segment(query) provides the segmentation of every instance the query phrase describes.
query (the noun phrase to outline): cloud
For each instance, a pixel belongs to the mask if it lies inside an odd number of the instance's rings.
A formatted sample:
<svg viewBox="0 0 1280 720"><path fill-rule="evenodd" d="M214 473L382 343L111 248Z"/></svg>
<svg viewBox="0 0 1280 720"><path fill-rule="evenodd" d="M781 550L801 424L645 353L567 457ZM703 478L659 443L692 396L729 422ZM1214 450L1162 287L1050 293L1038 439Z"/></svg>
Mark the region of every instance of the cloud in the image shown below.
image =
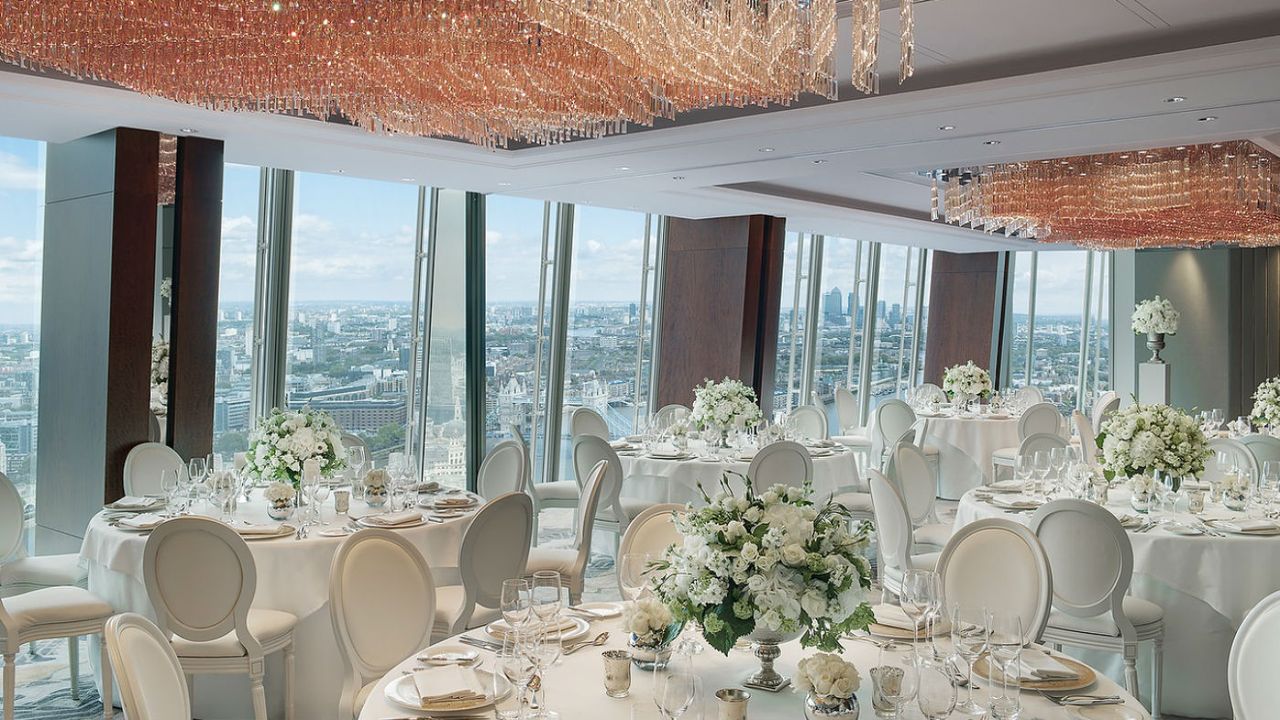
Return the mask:
<svg viewBox="0 0 1280 720"><path fill-rule="evenodd" d="M12 322L23 323L38 322L40 304L42 243L34 239L0 236L0 322Z"/></svg>
<svg viewBox="0 0 1280 720"><path fill-rule="evenodd" d="M43 171L39 167L27 163L21 158L10 153L0 152L0 190L38 191L43 190L45 178Z"/></svg>

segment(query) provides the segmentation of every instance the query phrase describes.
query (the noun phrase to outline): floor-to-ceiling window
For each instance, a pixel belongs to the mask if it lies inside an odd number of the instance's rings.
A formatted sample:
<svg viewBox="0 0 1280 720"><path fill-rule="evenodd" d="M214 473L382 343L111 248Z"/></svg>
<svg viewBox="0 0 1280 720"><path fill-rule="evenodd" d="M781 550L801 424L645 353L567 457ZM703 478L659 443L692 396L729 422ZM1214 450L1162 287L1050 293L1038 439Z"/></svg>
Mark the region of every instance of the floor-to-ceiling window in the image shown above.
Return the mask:
<svg viewBox="0 0 1280 720"><path fill-rule="evenodd" d="M820 314L815 345L813 388L831 420L831 427L838 427L833 394L836 387L846 387L858 397L867 307L868 275L871 268L871 242L826 236L822 240Z"/></svg>
<svg viewBox="0 0 1280 720"><path fill-rule="evenodd" d="M286 389L287 405L295 408L307 405L329 412L345 430L364 439L374 459L381 464L391 452L405 449L413 329L411 323L419 197L418 186L320 174L296 173L294 189L290 267ZM455 418L449 412L455 403L442 401L443 410L431 413L426 431L443 435Z"/></svg>
<svg viewBox="0 0 1280 720"><path fill-rule="evenodd" d="M247 450L249 433L254 421L251 405L253 360L255 355L254 326L256 265L260 206L261 168L229 164L224 168L214 399L214 451L225 456Z"/></svg>
<svg viewBox="0 0 1280 720"><path fill-rule="evenodd" d="M0 468L16 486L27 510L25 516L29 521L35 500L36 456L38 433L37 405L39 388L40 308L43 244L45 143L0 137Z"/></svg>
<svg viewBox="0 0 1280 720"><path fill-rule="evenodd" d="M806 325L808 321L809 283L809 270L812 253L812 235L789 232L785 236L779 323L773 405L775 416L782 416L806 401L802 396L804 370Z"/></svg>

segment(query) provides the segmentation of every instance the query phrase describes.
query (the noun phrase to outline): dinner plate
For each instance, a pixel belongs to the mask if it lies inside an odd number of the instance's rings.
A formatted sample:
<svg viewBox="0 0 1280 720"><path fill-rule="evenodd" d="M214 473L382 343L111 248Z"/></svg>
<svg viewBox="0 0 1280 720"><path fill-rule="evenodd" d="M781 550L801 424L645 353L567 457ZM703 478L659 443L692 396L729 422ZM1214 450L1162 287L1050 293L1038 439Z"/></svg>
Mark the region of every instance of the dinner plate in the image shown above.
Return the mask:
<svg viewBox="0 0 1280 720"><path fill-rule="evenodd" d="M590 631L590 624L586 619L575 617L570 617L566 619L573 623L573 627L562 631L561 638L561 643L577 640L586 636ZM504 620L497 620L487 625L485 630L491 637L502 639L505 635L508 626Z"/></svg>
<svg viewBox="0 0 1280 720"><path fill-rule="evenodd" d="M462 645L443 645L435 647L429 652L425 652L417 656L417 660L427 665L440 666L454 664L467 666L475 663L479 658L478 650Z"/></svg>
<svg viewBox="0 0 1280 720"><path fill-rule="evenodd" d="M412 675L403 675L389 682L384 691L384 695L388 701L397 706L422 714L428 712L422 708ZM430 716L434 718L453 717L469 717L475 715L475 711L491 706L495 701L495 697L486 692L486 697L469 703L458 704L448 710L430 709ZM501 674L498 678L498 690L497 699L506 698L512 691L511 683ZM487 688L493 687L494 681L492 672L484 670L475 670L477 677L482 687Z"/></svg>
<svg viewBox="0 0 1280 720"><path fill-rule="evenodd" d="M1011 499L996 494L989 502L993 505L1002 509L1015 510L1032 510L1040 507L1041 503L1035 501L1024 499Z"/></svg>
<svg viewBox="0 0 1280 720"><path fill-rule="evenodd" d="M1108 705L1076 706L1067 706L1070 717L1074 720L1145 720L1146 716L1142 713L1125 705L1110 704Z"/></svg>
<svg viewBox="0 0 1280 720"><path fill-rule="evenodd" d="M1022 681L1021 686L1024 690L1067 691L1081 690L1090 687L1096 680L1096 674L1094 670L1085 664L1056 652L1051 657L1079 675L1074 679L1051 679L1031 681ZM985 679L995 682L1000 682L998 676L994 681L992 676L1000 674L998 667L993 667L988 654L984 653L974 664L974 672Z"/></svg>
<svg viewBox="0 0 1280 720"><path fill-rule="evenodd" d="M611 602L587 602L574 606L575 607L584 610L590 611L599 619L607 619L621 616L623 611L623 607L621 603Z"/></svg>
<svg viewBox="0 0 1280 720"><path fill-rule="evenodd" d="M1205 533L1202 529L1176 521L1170 521L1161 524L1159 527L1166 532L1177 535L1188 536L1195 536L1204 535Z"/></svg>
<svg viewBox="0 0 1280 720"><path fill-rule="evenodd" d="M264 533L241 533L237 530L238 534L246 541L251 541L275 539L295 534L298 529L294 526L286 523L280 525L278 529L273 533L268 534Z"/></svg>
<svg viewBox="0 0 1280 720"><path fill-rule="evenodd" d="M157 499L152 503L145 506L119 506L114 503L104 505L104 510L114 513L123 513L138 514L146 512L151 512L165 507L166 503L164 499Z"/></svg>
<svg viewBox="0 0 1280 720"><path fill-rule="evenodd" d="M682 460L687 459L691 456L687 453L674 453L650 452L649 457L660 460Z"/></svg>
<svg viewBox="0 0 1280 720"><path fill-rule="evenodd" d="M815 458L828 457L834 455L834 450L825 448L821 449L815 449L811 448L809 451L810 456Z"/></svg>
<svg viewBox="0 0 1280 720"><path fill-rule="evenodd" d="M913 633L911 630L872 622L867 629L868 633L874 637L893 640L922 640L928 637L924 627ZM933 637L941 637L949 632L949 626L942 622L937 622L934 627Z"/></svg>
<svg viewBox="0 0 1280 720"><path fill-rule="evenodd" d="M1262 537L1268 537L1280 535L1280 525L1275 530L1253 531L1243 531L1225 526L1219 522L1212 525L1216 530L1238 536L1247 537L1251 536Z"/></svg>
<svg viewBox="0 0 1280 720"><path fill-rule="evenodd" d="M464 509L473 507L480 502L475 496L466 495L468 496L457 497L437 498L430 501L431 506L440 509Z"/></svg>
<svg viewBox="0 0 1280 720"><path fill-rule="evenodd" d="M428 521L424 514L418 521L395 525L386 525L368 522L365 517L355 519L355 522L362 527L373 529L389 529L393 530L413 528L425 525Z"/></svg>
<svg viewBox="0 0 1280 720"><path fill-rule="evenodd" d="M1000 420L1011 419L1011 415L1004 413L995 413L984 416L989 419Z"/></svg>

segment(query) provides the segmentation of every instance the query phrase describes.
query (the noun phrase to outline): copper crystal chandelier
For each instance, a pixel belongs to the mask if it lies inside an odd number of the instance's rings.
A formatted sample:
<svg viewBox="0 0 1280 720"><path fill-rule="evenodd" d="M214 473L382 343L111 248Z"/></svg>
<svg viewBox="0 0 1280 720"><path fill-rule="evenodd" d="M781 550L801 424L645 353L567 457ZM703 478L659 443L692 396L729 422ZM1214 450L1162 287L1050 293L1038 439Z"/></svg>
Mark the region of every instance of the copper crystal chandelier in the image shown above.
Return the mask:
<svg viewBox="0 0 1280 720"><path fill-rule="evenodd" d="M933 219L1003 234L1097 249L1127 249L1157 247L1202 247L1217 244L1248 246L1280 245L1280 159L1249 141L1226 142L990 165L935 171L933 186Z"/></svg>
<svg viewBox="0 0 1280 720"><path fill-rule="evenodd" d="M719 106L789 104L806 92L835 99L836 0L189 0L0 0L0 59L26 67L49 68L81 78L110 82L142 93L214 109L298 114L324 119L339 117L373 130L420 135L452 136L492 148L512 142L547 143L624 131L628 123L647 125L680 112ZM855 88L874 92L880 0L854 0ZM911 75L911 0L903 0L903 79Z"/></svg>

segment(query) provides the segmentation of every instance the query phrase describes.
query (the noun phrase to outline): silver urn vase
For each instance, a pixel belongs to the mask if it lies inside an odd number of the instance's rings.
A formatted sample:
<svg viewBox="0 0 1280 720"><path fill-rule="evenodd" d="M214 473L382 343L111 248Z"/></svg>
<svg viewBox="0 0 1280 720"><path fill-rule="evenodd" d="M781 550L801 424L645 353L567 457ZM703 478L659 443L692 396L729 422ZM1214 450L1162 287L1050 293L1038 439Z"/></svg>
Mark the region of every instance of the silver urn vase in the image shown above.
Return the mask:
<svg viewBox="0 0 1280 720"><path fill-rule="evenodd" d="M1163 364L1165 361L1160 357L1160 353L1166 346L1165 337L1165 333L1148 333L1147 338L1146 347L1153 353L1148 362Z"/></svg>
<svg viewBox="0 0 1280 720"><path fill-rule="evenodd" d="M804 712L806 720L857 720L859 716L859 705L856 696L845 698L817 695L811 692L805 698Z"/></svg>

